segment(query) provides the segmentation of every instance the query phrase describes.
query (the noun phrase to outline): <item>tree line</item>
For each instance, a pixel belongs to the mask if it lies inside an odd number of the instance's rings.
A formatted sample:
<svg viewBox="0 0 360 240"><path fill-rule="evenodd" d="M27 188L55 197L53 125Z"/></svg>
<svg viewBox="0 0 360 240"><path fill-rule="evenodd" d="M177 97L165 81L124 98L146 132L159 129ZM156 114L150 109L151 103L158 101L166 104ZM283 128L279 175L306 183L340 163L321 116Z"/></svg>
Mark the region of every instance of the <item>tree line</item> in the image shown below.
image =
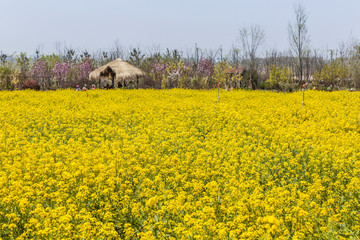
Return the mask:
<svg viewBox="0 0 360 240"><path fill-rule="evenodd" d="M260 58L259 50L265 41L265 31L258 25L253 25L241 28L238 35L238 42L225 52L221 47L216 50L202 49L195 44L195 48L186 50L170 49L163 50L157 46L150 48L126 48L117 40L109 50L99 50L91 53L57 45L57 53L47 54L42 54L38 48L32 56L26 53L14 54L7 54L0 51L0 90L24 89L29 88L47 90L74 87L78 85L93 84L88 77L91 71L115 59L120 58L143 70L147 75L138 87L147 88L175 88L208 89L217 87L219 83L222 88L265 89L280 91L294 91L302 88L306 82L308 87L324 90L349 89L360 89L360 45L356 42L345 44L339 44L339 48L325 51L311 49L307 23L308 14L303 6L299 5L294 8L295 21L288 25L289 51L281 52L275 49L267 49Z"/></svg>

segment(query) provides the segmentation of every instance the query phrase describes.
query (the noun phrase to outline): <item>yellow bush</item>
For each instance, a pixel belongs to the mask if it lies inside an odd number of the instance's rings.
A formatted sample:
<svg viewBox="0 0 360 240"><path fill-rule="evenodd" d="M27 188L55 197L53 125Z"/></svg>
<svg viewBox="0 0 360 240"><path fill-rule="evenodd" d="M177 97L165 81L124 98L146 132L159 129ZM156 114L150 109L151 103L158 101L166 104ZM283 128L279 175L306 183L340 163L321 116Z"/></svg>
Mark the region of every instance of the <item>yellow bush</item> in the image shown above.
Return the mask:
<svg viewBox="0 0 360 240"><path fill-rule="evenodd" d="M302 107L302 93L298 92L290 94L252 91L220 92L221 101L217 102L217 91L174 90L101 90L81 92L66 90L49 92L17 91L0 93L0 238L5 239L196 239L336 239L341 237L360 238L359 186L360 182L360 115L359 110L360 94L356 92L328 92L306 91L306 106Z"/></svg>

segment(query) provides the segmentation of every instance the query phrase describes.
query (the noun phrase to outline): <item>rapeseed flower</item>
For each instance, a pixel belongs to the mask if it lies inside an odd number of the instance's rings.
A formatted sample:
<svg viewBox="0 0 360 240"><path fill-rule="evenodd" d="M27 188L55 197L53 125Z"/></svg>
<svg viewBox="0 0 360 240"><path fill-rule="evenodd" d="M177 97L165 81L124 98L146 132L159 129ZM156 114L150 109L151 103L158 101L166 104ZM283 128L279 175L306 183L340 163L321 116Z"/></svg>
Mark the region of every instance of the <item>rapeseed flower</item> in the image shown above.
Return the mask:
<svg viewBox="0 0 360 240"><path fill-rule="evenodd" d="M307 104L301 105L302 93L289 94L253 91L241 91L221 92L221 102L217 102L217 92L173 89L168 91L150 90L125 90L81 92L66 90L47 92L19 91L0 93L0 239L174 239L335 239L360 237L359 189L360 179L360 115L359 110L360 94L356 92L307 92Z"/></svg>

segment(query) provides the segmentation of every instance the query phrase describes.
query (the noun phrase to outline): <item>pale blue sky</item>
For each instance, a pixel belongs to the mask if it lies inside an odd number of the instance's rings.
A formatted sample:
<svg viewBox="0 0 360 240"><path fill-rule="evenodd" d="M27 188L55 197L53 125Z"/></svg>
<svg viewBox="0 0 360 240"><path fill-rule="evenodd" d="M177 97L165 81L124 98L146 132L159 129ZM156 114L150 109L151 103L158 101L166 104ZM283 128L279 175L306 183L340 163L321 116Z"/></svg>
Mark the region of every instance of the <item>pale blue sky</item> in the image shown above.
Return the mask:
<svg viewBox="0 0 360 240"><path fill-rule="evenodd" d="M0 0L0 51L9 53L25 51L32 55L38 46L42 46L44 52L54 52L56 42L80 50L86 49L91 52L100 49L109 49L117 38L124 47L139 46L144 48L159 44L161 48L191 49L197 43L200 48L217 49L220 45L225 49L236 43L238 32L241 27L256 24L260 25L265 31L266 39L262 49L275 48L279 50L285 50L289 48L288 37L288 22L295 22L294 5L300 3L304 6L308 13L308 26L312 48L325 50L329 48L336 49L339 43L360 38L360 0L345 0L341 1L327 0L302 0L298 1L288 0L224 0L220 1L204 0L183 0L179 1L161 0L104 0L100 1L88 0Z"/></svg>

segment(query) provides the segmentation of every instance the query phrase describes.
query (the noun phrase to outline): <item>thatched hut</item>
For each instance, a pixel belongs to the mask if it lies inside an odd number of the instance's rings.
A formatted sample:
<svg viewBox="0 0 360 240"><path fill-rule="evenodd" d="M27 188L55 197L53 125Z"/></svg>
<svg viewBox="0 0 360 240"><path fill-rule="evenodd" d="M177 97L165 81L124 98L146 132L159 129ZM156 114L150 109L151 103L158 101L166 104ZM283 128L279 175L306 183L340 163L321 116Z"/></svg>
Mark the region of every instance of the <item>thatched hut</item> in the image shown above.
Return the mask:
<svg viewBox="0 0 360 240"><path fill-rule="evenodd" d="M113 61L112 61L107 64L96 69L89 74L89 80L95 81L99 83L99 88L101 88L108 84L111 81L112 86L116 88L117 87L125 87L132 86L139 87L139 81L147 75L140 69L119 58Z"/></svg>
<svg viewBox="0 0 360 240"><path fill-rule="evenodd" d="M242 81L241 80L246 72L246 70L242 68L236 68L230 67L225 70L225 71L227 75L225 83L225 88L229 88L227 87L234 88L240 88L241 86Z"/></svg>

